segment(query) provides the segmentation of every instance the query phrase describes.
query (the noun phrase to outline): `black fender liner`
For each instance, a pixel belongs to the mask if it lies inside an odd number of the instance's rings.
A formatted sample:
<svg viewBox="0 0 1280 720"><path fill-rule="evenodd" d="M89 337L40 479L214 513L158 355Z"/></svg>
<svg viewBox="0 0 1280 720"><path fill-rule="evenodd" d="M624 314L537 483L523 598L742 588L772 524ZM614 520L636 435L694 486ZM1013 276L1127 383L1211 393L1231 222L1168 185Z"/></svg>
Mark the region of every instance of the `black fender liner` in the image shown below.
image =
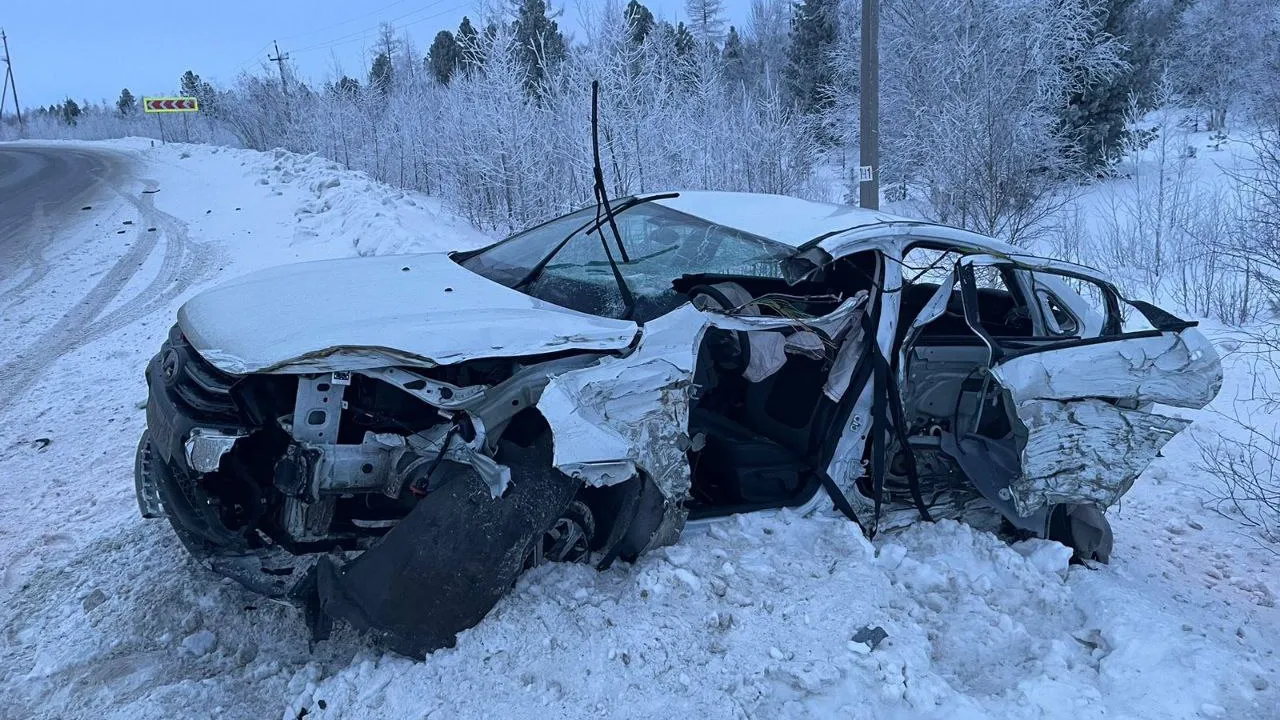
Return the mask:
<svg viewBox="0 0 1280 720"><path fill-rule="evenodd" d="M550 442L542 441L526 449L504 441L495 459L511 468L511 482L504 496L492 499L487 485L469 468L426 497L376 545L342 568L328 555L321 558L312 574L297 589L309 606L308 619L316 636L323 638L328 619L340 619L372 635L393 651L415 657L455 644L456 634L477 624L514 585L533 546L573 500L582 483L552 468Z"/></svg>

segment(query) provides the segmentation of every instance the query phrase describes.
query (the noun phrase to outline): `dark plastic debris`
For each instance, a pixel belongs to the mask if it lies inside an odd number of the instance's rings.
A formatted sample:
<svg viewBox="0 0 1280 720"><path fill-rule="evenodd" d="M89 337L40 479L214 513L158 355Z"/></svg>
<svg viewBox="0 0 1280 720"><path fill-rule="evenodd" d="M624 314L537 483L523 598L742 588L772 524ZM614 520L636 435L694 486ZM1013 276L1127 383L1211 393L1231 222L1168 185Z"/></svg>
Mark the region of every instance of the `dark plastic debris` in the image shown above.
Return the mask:
<svg viewBox="0 0 1280 720"><path fill-rule="evenodd" d="M875 650L881 642L888 638L887 632L880 626L874 626L867 625L856 632L852 638L853 641L865 644L872 650Z"/></svg>
<svg viewBox="0 0 1280 720"><path fill-rule="evenodd" d="M512 469L511 483L502 498L492 498L488 486L468 468L428 495L374 547L341 568L328 556L322 557L303 584L315 599L307 618L317 636L324 637L328 618L344 620L360 631L370 632L392 650L415 658L453 644L457 633L478 623L510 589L523 569L530 550L571 501L581 483L550 469L551 447L522 448L505 442L496 459Z"/></svg>

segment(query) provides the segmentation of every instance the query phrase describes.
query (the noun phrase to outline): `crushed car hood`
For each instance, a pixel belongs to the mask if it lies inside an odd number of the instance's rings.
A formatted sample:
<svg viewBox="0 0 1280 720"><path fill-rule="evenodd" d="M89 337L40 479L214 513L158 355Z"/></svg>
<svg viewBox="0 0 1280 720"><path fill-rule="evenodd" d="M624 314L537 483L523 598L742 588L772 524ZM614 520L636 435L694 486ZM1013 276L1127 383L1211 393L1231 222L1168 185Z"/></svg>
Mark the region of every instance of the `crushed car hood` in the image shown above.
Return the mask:
<svg viewBox="0 0 1280 720"><path fill-rule="evenodd" d="M394 365L429 367L485 357L509 357L572 350L620 350L630 345L638 332L635 323L593 316L552 305L493 282L459 266L444 253L434 254L356 258L303 263L272 268L247 275L194 297L179 310L178 325L195 350L222 371L234 374L257 372L297 373L354 370Z"/></svg>

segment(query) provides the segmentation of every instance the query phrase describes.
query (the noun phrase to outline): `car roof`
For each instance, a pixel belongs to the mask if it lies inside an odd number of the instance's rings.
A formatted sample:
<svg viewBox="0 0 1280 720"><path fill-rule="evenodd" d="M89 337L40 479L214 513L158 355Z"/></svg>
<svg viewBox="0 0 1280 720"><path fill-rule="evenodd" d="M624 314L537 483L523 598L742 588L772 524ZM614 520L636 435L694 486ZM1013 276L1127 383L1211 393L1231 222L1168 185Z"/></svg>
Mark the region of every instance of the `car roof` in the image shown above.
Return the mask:
<svg viewBox="0 0 1280 720"><path fill-rule="evenodd" d="M917 222L906 218L847 205L813 201L773 194L712 191L680 191L677 195L653 201L670 209L798 248L815 239L838 232L889 222Z"/></svg>
<svg viewBox="0 0 1280 720"><path fill-rule="evenodd" d="M998 239L939 223L841 204L808 200L775 194L717 191L681 191L677 192L641 194L639 198L654 197L653 202L683 213L797 248L818 247L838 257L864 250L895 247L902 251L909 245L922 241L948 244L978 252L1025 254L1025 251Z"/></svg>

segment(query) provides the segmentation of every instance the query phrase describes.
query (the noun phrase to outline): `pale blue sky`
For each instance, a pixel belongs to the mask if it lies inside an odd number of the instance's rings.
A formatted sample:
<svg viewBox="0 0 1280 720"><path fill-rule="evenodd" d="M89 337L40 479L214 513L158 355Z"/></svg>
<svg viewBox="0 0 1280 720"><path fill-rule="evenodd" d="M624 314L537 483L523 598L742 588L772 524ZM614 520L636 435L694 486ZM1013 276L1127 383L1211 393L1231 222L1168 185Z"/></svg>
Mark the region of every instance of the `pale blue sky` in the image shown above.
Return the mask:
<svg viewBox="0 0 1280 720"><path fill-rule="evenodd" d="M18 0L0 4L0 25L7 33L22 106L48 105L69 96L77 100L114 101L125 86L138 97L176 90L180 73L189 68L215 84L228 82L241 72L265 61L275 39L307 80L321 80L332 75L335 66L363 79L380 21L389 21L411 34L423 55L439 29L454 29L464 15L478 16L485 0L218 0L208 2L185 0ZM561 26L573 33L582 7L593 7L598 0L551 0L552 7L562 9ZM645 4L661 19L683 19L684 0L648 0ZM730 22L741 26L748 16L749 0L724 0Z"/></svg>

